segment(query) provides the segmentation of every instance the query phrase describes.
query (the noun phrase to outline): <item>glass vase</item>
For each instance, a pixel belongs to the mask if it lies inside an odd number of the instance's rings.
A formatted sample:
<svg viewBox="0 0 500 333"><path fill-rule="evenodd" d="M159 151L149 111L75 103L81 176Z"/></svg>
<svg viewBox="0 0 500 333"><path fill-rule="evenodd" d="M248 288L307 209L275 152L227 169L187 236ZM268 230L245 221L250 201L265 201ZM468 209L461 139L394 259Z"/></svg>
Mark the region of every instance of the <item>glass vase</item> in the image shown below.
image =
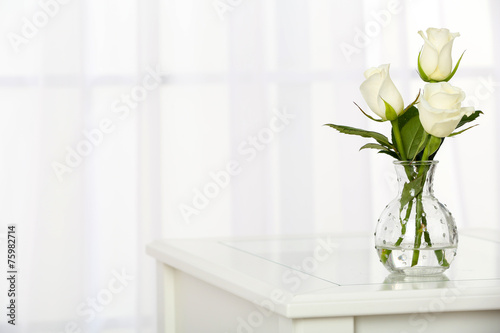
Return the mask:
<svg viewBox="0 0 500 333"><path fill-rule="evenodd" d="M396 169L398 184L398 196L389 203L383 211L377 223L375 234L375 246L381 262L392 273L399 273L416 276L440 274L449 268L456 254L458 242L458 237L456 225L451 213L433 194L433 186L434 172L438 161L420 161L416 162L402 161L393 162Z"/></svg>

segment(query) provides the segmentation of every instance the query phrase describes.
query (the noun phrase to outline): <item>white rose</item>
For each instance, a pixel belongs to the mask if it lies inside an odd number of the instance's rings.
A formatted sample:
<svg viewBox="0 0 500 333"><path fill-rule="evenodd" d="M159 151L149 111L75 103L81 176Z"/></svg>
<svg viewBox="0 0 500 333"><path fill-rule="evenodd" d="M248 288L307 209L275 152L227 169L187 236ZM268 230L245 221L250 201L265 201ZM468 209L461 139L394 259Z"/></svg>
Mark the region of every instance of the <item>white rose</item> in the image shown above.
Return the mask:
<svg viewBox="0 0 500 333"><path fill-rule="evenodd" d="M458 33L452 33L447 29L428 28L426 31L427 38L422 31L417 31L425 41L418 59L419 65L428 80L437 81L447 81L452 71L452 57L451 55L453 42L456 37L461 35Z"/></svg>
<svg viewBox="0 0 500 333"><path fill-rule="evenodd" d="M462 107L461 104L465 97L465 93L459 88L455 87L448 83L443 82L437 83L429 83L424 86L423 93L420 98L418 107L420 122L427 133L437 137L446 137L452 133L464 115L468 116L474 112L474 107Z"/></svg>
<svg viewBox="0 0 500 333"><path fill-rule="evenodd" d="M378 67L371 68L365 71L364 75L366 79L361 85L360 88L361 93L371 110L384 120L393 120L404 110L404 104L401 95L392 81L389 75L389 63ZM384 101L394 109L396 115L387 112Z"/></svg>

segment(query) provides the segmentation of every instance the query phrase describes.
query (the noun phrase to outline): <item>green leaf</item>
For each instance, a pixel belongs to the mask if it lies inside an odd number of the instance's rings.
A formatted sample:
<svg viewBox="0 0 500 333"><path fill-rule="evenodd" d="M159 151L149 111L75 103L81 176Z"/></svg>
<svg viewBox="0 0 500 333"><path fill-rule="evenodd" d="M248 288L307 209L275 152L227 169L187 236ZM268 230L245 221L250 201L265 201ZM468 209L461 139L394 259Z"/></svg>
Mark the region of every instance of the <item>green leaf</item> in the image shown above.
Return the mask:
<svg viewBox="0 0 500 333"><path fill-rule="evenodd" d="M438 150L442 144L443 140L443 138L439 138L434 136L430 136L429 143L429 156L435 155L435 154Z"/></svg>
<svg viewBox="0 0 500 333"><path fill-rule="evenodd" d="M463 130L456 132L454 132L449 135L448 136L448 137L452 137L460 134L474 127L478 126L478 124L471 126Z"/></svg>
<svg viewBox="0 0 500 333"><path fill-rule="evenodd" d="M439 264L443 267L449 267L450 265L446 258L445 259L445 254L443 250L436 250L434 251Z"/></svg>
<svg viewBox="0 0 500 333"><path fill-rule="evenodd" d="M441 250L434 250L435 254L439 264L443 267L449 267L450 264L448 262L445 257L445 253ZM424 239L427 243L429 247L433 247L429 232L426 229L424 232ZM422 216L422 219L425 225L426 227L427 225L427 221L425 216Z"/></svg>
<svg viewBox="0 0 500 333"><path fill-rule="evenodd" d="M418 110L415 106L411 106L404 114L400 116L398 120L400 127L400 129L409 121L416 116L418 117L419 115Z"/></svg>
<svg viewBox="0 0 500 333"><path fill-rule="evenodd" d="M387 148L379 144L373 143L369 143L367 144L366 144L360 148L360 151L364 149L375 149L379 150L378 153L383 153L388 155L398 160L400 160L400 158L398 154L395 151L387 149Z"/></svg>
<svg viewBox="0 0 500 333"><path fill-rule="evenodd" d="M387 119L392 121L393 120L394 120L399 117L398 116L396 112L392 106L383 99L382 99L385 105L386 111L385 109L385 114Z"/></svg>
<svg viewBox="0 0 500 333"><path fill-rule="evenodd" d="M406 155L408 160L413 160L419 152L423 149L425 141L426 141L427 135L420 122L418 114L414 116L414 117L407 121L401 129L401 134Z"/></svg>
<svg viewBox="0 0 500 333"><path fill-rule="evenodd" d="M416 116L418 117L418 110L415 106L411 106L406 112L398 117L398 123L400 131L401 133L402 128L405 126L408 121ZM392 129L391 134L393 143L394 142L396 142L395 135L394 137L394 132Z"/></svg>
<svg viewBox="0 0 500 333"><path fill-rule="evenodd" d="M424 179L425 174L422 174L411 181L407 183L405 183L403 189L400 201L402 209L405 206L411 201L419 194L420 194L423 189L425 178Z"/></svg>
<svg viewBox="0 0 500 333"><path fill-rule="evenodd" d="M427 145L431 145L429 147L427 160L433 160L437 152L441 146L444 141L445 138L440 138L432 136L427 134L427 137L424 146L425 148ZM423 158L423 150L417 154L417 155L415 159L418 160L422 160Z"/></svg>
<svg viewBox="0 0 500 333"><path fill-rule="evenodd" d="M360 150L367 149L373 149L386 150L386 147L379 144L373 143L368 143L361 147Z"/></svg>
<svg viewBox="0 0 500 333"><path fill-rule="evenodd" d="M419 158L417 158L421 152L423 152L428 141L429 134L424 130L424 135L420 145L417 149L417 151L414 157L414 160Z"/></svg>
<svg viewBox="0 0 500 333"><path fill-rule="evenodd" d="M381 150L377 152L379 153L386 154L396 159L397 160L401 160L401 157L395 152L391 150Z"/></svg>
<svg viewBox="0 0 500 333"><path fill-rule="evenodd" d="M444 79L445 82L448 82L455 74L458 68L462 58L465 52L466 51L464 51L461 56L457 62L457 63L454 69L447 78Z"/></svg>
<svg viewBox="0 0 500 333"><path fill-rule="evenodd" d="M429 138L427 142L426 143L429 147L429 155L428 160L433 160L438 151L442 145L443 141L444 143L444 138L434 137L436 136L429 135Z"/></svg>
<svg viewBox="0 0 500 333"><path fill-rule="evenodd" d="M383 122L387 120L381 119L377 119L373 117L368 114L363 110L362 109L361 107L354 102L354 103L363 114L370 119L377 122Z"/></svg>
<svg viewBox="0 0 500 333"><path fill-rule="evenodd" d="M405 113L401 115L398 119L398 123L400 130L406 157L409 160L414 160L417 155L422 151L425 146L425 142L427 135L420 122L418 110L415 106L411 105ZM392 130L392 135L393 143L395 140L394 133Z"/></svg>
<svg viewBox="0 0 500 333"><path fill-rule="evenodd" d="M394 146L390 142L386 136L377 132L369 131L364 130L347 126L331 124L325 124L325 126L331 127L335 129L341 133L351 135L355 135L367 138L372 138L382 145L388 149L394 149Z"/></svg>
<svg viewBox="0 0 500 333"><path fill-rule="evenodd" d="M386 249L382 249L380 255L380 259L383 264L385 264L386 263L388 259L390 254L391 254L392 250Z"/></svg>
<svg viewBox="0 0 500 333"><path fill-rule="evenodd" d="M464 115L461 120L458 124L456 128L456 129L464 125L465 124L473 121L481 115L479 114L483 114L483 112L479 110L477 110L469 116Z"/></svg>

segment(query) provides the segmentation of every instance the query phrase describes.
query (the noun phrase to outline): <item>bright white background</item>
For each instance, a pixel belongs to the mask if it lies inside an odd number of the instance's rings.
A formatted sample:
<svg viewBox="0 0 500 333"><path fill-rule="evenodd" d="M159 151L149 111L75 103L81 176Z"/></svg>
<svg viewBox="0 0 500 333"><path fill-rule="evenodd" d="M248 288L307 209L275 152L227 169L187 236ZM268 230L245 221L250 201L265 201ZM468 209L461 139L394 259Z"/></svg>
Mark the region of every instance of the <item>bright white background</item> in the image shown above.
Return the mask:
<svg viewBox="0 0 500 333"><path fill-rule="evenodd" d="M355 231L372 232L379 213L395 194L393 168L389 157L370 151L357 151L367 140L344 136L322 125L329 122L373 129L389 135L389 124L372 123L355 108L353 101L366 108L358 89L366 68L391 62L391 75L408 105L423 85L415 72L417 54L423 42L417 32L433 25L461 33L454 46L454 59L467 50L452 83L468 93L467 101L486 113L479 119L480 126L454 139L447 139L438 156L436 194L454 213L459 228L498 228L498 204L500 200L500 181L497 174L500 145L498 108L500 80L500 2L491 0L460 1L264 0L85 0L34 1L4 0L0 2L0 215L1 277L6 273L6 224L18 224L18 324L14 329L5 323L4 309L0 315L2 332L114 332L155 332L154 261L145 255L145 244L156 238L168 238ZM128 108L122 98L138 92L149 70L161 69L161 83ZM89 147L85 134L99 128L101 120L108 119L114 129ZM53 165L66 165L69 152L79 147L87 152L75 166L56 172ZM7 302L5 278L0 279L1 308ZM275 119L277 113L294 115L282 123ZM228 165L236 171L232 177L223 176ZM115 276L125 274L127 278L120 282Z"/></svg>

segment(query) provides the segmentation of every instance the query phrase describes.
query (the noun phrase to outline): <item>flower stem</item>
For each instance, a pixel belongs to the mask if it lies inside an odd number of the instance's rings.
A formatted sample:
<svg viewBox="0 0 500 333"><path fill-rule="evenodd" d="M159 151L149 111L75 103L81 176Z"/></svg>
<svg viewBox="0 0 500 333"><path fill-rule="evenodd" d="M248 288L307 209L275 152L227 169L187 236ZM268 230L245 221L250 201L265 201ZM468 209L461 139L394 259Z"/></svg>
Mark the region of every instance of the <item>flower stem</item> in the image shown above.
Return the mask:
<svg viewBox="0 0 500 333"><path fill-rule="evenodd" d="M427 224L425 220L424 215L422 200L422 193L419 193L416 197L416 210L415 229L415 233L414 248L411 267L416 266L418 263L420 251L416 249L420 249L422 238L422 233L426 232ZM422 161L427 161L429 157L430 153L431 142L432 142L434 137L432 135L430 139L425 148L422 157ZM425 184L426 175L423 173L427 173L429 167L423 164L419 168L418 172L418 176L424 175L423 180Z"/></svg>
<svg viewBox="0 0 500 333"><path fill-rule="evenodd" d="M425 147L423 152L421 161L427 161L429 157L430 153L430 148L436 138L433 136L432 135L429 141ZM421 164L418 173L419 176L423 174L424 170L427 166L423 164Z"/></svg>
<svg viewBox="0 0 500 333"><path fill-rule="evenodd" d="M416 229L415 233L414 248L411 267L416 266L418 263L419 255L420 251L415 249L420 248L421 244L421 242L422 234L424 230L424 226L422 222L423 205L422 204L422 193L420 193L416 198L416 210L415 229Z"/></svg>
<svg viewBox="0 0 500 333"><path fill-rule="evenodd" d="M394 136L396 141L396 145L402 160L407 160L407 157L404 148L402 140L398 122L398 118L392 120L391 123L393 130Z"/></svg>
<svg viewBox="0 0 500 333"><path fill-rule="evenodd" d="M403 208L402 206L400 209L400 217L401 231L401 235L395 243L394 246L396 247L400 246L404 239L404 237L406 233L407 221L409 220L410 214L412 209L413 201L408 202L408 209L407 207L406 215L404 219L401 219L401 215ZM383 249L380 257L383 264L384 263L388 260L390 254L391 254L392 250L388 249Z"/></svg>

